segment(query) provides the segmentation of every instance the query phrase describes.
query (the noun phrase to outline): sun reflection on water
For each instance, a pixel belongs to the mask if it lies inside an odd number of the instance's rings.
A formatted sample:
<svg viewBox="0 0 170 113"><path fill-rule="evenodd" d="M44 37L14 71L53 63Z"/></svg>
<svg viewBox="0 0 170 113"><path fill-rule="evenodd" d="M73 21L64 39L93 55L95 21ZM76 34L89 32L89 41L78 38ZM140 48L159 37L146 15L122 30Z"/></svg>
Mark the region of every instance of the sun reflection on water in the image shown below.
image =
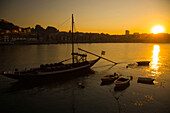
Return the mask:
<svg viewBox="0 0 170 113"><path fill-rule="evenodd" d="M160 66L159 63L159 58L160 46L158 45L154 45L153 48L153 54L151 63L150 68L151 72L153 75L151 76L155 76L155 74L160 74L160 72L158 72L159 66Z"/></svg>

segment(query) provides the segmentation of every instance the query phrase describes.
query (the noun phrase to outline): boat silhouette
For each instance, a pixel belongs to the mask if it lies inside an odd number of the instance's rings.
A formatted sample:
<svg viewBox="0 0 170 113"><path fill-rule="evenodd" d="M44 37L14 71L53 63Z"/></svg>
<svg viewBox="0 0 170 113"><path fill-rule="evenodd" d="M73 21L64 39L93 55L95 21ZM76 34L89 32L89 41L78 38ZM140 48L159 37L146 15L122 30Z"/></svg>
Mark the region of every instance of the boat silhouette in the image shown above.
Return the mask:
<svg viewBox="0 0 170 113"><path fill-rule="evenodd" d="M36 68L32 68L28 70L23 70L19 71L18 69L15 69L15 71L2 72L2 76L3 75L10 78L17 79L23 79L39 77L43 77L47 76L54 77L62 75L70 75L70 73L75 74L73 73L82 72L82 70L90 69L95 63L99 61L101 57L99 56L97 59L93 60L87 61L87 56L86 54L82 54L74 52L74 41L73 34L74 36L73 30L74 22L73 13L72 15L72 31L71 35L72 33L71 39L72 37L72 54L71 52L72 58L72 63L63 64L65 63L62 63L68 60L68 59L62 61L57 63L49 64L42 64L38 67Z"/></svg>

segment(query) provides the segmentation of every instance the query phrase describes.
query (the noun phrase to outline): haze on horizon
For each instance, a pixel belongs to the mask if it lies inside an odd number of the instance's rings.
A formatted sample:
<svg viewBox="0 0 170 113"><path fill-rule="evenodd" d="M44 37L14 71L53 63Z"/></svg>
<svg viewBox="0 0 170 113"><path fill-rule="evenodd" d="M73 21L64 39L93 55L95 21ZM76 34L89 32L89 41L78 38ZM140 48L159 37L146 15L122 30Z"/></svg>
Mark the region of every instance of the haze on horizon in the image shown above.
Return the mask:
<svg viewBox="0 0 170 113"><path fill-rule="evenodd" d="M116 34L124 34L125 30L130 30L130 33L138 32L139 33L150 33L151 28L156 25L161 25L165 27L166 33L170 33L170 0L0 0L0 18L11 22L22 27L35 27L36 24L40 24L42 27L46 28L47 26L51 26L55 27L61 31L69 31L71 27L71 14L74 14L76 26L76 30L80 32L88 32ZM58 28L66 19L70 18L70 22L68 22L62 26Z"/></svg>

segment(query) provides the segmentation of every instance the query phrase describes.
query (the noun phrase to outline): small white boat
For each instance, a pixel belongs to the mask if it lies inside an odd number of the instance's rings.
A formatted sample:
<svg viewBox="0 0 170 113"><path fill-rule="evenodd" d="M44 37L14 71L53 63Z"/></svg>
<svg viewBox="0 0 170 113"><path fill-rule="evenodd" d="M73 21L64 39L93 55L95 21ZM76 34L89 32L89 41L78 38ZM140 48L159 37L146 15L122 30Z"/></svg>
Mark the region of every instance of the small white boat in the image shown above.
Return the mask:
<svg viewBox="0 0 170 113"><path fill-rule="evenodd" d="M119 75L115 73L116 74L107 75L103 75L105 76L101 78L102 82L110 82L115 80L120 77L119 76Z"/></svg>
<svg viewBox="0 0 170 113"><path fill-rule="evenodd" d="M145 83L153 83L153 82L155 79L147 77L138 77L138 82Z"/></svg>
<svg viewBox="0 0 170 113"><path fill-rule="evenodd" d="M130 81L130 79L122 78L117 78L119 79L115 80L115 83L116 87L124 87L128 85L129 85Z"/></svg>

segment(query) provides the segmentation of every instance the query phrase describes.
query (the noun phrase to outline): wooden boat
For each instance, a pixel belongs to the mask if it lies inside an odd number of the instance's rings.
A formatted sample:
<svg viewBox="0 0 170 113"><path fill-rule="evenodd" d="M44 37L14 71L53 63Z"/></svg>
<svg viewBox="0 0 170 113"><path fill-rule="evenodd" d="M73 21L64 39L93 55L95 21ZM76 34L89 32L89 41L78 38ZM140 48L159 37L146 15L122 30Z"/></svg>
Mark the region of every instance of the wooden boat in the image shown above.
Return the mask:
<svg viewBox="0 0 170 113"><path fill-rule="evenodd" d="M138 77L138 82L141 83L154 83L152 82L156 79L145 77Z"/></svg>
<svg viewBox="0 0 170 113"><path fill-rule="evenodd" d="M53 67L46 66L38 68L32 68L28 70L16 71L18 70L16 70L12 72L4 72L1 74L10 78L19 79L23 79L35 77L53 76L59 76L61 75L73 73L87 69L88 69L96 63L100 58L97 58L99 59L89 61L76 63L72 64L73 63L68 64L64 64L57 66L55 66L55 63Z"/></svg>
<svg viewBox="0 0 170 113"><path fill-rule="evenodd" d="M122 78L117 78L119 79L115 80L115 82L114 82L116 87L124 87L128 85L129 85L130 81L130 79Z"/></svg>
<svg viewBox="0 0 170 113"><path fill-rule="evenodd" d="M139 66L135 63L131 64L129 64L125 67L128 68L136 68L134 67Z"/></svg>
<svg viewBox="0 0 170 113"><path fill-rule="evenodd" d="M97 59L89 61L86 60L87 55L86 54L82 54L76 53L74 52L74 48L73 31L73 26L74 22L73 15L72 13L72 55L72 63L67 64L63 64L64 61L67 61L65 60L58 63L41 65L39 65L41 66L36 68L32 68L28 70L17 71L19 70L17 69L12 72L2 72L3 75L8 77L10 78L19 79L23 79L35 77L53 76L57 76L70 73L81 72L86 69L90 69L90 67L94 65L101 57L98 57Z"/></svg>
<svg viewBox="0 0 170 113"><path fill-rule="evenodd" d="M121 87L116 86L114 87L114 91L118 92L121 91L125 90L126 89L130 86L130 84L126 84L128 85L125 85Z"/></svg>
<svg viewBox="0 0 170 113"><path fill-rule="evenodd" d="M139 65L137 66L149 66L150 61L140 61L136 63Z"/></svg>
<svg viewBox="0 0 170 113"><path fill-rule="evenodd" d="M102 82L111 82L117 79L118 77L119 79L119 75L115 73L110 75L105 75L105 76L101 78Z"/></svg>

